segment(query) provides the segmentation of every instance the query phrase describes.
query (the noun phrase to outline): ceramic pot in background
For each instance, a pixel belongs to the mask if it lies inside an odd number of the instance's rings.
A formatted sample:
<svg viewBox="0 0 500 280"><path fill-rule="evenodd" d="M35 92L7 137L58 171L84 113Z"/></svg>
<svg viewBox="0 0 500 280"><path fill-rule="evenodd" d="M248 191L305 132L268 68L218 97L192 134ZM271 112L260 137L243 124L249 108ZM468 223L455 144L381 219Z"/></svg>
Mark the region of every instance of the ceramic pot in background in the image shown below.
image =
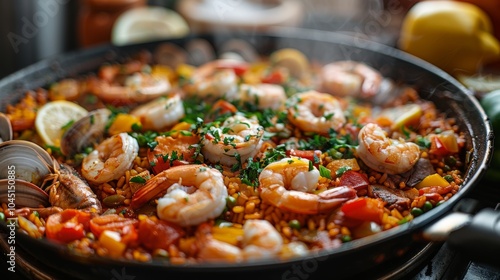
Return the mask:
<svg viewBox="0 0 500 280"><path fill-rule="evenodd" d="M44 58L74 49L77 47L75 28L76 24L75 20L77 12L78 1L68 0L52 0L36 1L21 0L17 1L0 1L0 50L2 57L2 61L0 64L0 78Z"/></svg>
<svg viewBox="0 0 500 280"><path fill-rule="evenodd" d="M145 6L148 2L145 0L82 0L78 25L79 41L80 47L87 47L110 42L114 23L119 16L126 11L138 7Z"/></svg>

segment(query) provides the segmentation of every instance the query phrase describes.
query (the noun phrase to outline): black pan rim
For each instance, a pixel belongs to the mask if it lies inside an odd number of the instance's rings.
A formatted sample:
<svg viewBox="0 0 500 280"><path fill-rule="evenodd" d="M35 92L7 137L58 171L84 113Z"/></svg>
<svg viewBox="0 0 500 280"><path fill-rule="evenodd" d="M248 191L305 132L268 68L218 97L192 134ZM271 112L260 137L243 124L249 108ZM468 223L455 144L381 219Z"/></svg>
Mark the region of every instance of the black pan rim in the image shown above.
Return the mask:
<svg viewBox="0 0 500 280"><path fill-rule="evenodd" d="M416 218L412 221L376 235L353 241L345 244L339 248L331 250L325 250L314 255L285 261L271 260L260 261L253 263L239 263L237 267L232 264L211 264L169 265L163 262L155 263L145 263L121 260L115 260L93 256L82 257L74 254L64 246L58 245L46 240L36 240L48 249L56 251L77 261L95 264L132 265L138 265L145 269L149 267L175 269L188 267L200 271L209 271L215 269L239 270L288 265L301 261L326 258L334 255L341 256L355 250L376 246L391 239L395 239L422 228L451 210L458 200L485 175L493 150L493 132L488 118L476 99L468 89L448 74L429 63L394 48L360 38L355 38L347 35L324 31L297 32L293 30L280 29L272 32L255 34L251 35L257 37L262 36L279 40L283 38L316 41L325 43L352 45L352 42L356 42L358 48L364 49L407 62L444 79L460 91L469 102L474 105L476 112L485 123L486 143L477 143L473 140L473 145L485 145L483 158L474 158L475 172L467 176L460 194L452 197L447 203L427 214ZM0 95L3 88L21 81L24 76L44 70L56 67L59 63L76 60L111 51L123 51L140 49L146 46L158 44L166 40L142 43L126 46L103 45L81 51L70 52L45 59L18 71L0 80ZM212 34L192 34L187 37L169 40L165 41L176 43L195 38L202 38L208 36L218 36ZM6 232L6 225L1 222L1 230ZM246 34L236 34L239 35L246 36Z"/></svg>

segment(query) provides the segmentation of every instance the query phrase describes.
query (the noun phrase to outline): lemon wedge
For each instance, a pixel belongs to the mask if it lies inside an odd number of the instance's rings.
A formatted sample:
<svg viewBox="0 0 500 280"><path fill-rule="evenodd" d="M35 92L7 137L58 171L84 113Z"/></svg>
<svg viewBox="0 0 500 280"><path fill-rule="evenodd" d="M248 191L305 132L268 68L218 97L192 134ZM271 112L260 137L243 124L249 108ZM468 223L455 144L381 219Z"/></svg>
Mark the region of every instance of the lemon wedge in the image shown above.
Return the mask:
<svg viewBox="0 0 500 280"><path fill-rule="evenodd" d="M276 51L271 54L270 60L274 65L284 67L289 70L291 75L297 78L302 77L309 67L309 62L306 56L300 51L296 49L292 48L285 48Z"/></svg>
<svg viewBox="0 0 500 280"><path fill-rule="evenodd" d="M409 104L401 106L390 108L382 110L378 116L378 119L387 119L391 124L391 129L398 129L402 127L413 123L417 121L423 113L423 112L420 106L416 104Z"/></svg>
<svg viewBox="0 0 500 280"><path fill-rule="evenodd" d="M188 23L177 12L163 7L155 6L148 6L131 9L120 15L113 25L112 34L112 42L116 45L123 45L172 38L178 38L187 35L190 31Z"/></svg>
<svg viewBox="0 0 500 280"><path fill-rule="evenodd" d="M59 147L61 138L64 132L65 126L69 125L88 114L88 111L84 108L77 104L66 100L51 101L39 108L35 121L35 126L38 133L42 140L48 145Z"/></svg>

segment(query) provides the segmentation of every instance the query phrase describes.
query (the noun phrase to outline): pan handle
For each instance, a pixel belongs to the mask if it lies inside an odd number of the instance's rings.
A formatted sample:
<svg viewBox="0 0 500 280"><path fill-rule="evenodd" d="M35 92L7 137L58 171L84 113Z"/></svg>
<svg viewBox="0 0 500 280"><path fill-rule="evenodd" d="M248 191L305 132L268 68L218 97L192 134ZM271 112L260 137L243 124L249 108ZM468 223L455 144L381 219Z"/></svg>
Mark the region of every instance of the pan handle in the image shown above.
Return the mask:
<svg viewBox="0 0 500 280"><path fill-rule="evenodd" d="M489 208L486 208L473 215L455 212L450 214L424 230L423 237L428 240L435 241L445 241L453 248L462 253L467 254L472 260L499 267L498 255L500 254L500 211Z"/></svg>

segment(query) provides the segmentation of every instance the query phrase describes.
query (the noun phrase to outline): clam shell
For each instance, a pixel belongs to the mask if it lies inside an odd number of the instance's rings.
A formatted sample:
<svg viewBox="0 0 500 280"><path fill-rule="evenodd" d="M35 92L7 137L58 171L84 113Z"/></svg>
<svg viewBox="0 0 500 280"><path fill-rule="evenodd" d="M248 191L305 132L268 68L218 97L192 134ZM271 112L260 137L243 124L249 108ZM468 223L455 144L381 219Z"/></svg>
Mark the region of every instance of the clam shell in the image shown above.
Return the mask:
<svg viewBox="0 0 500 280"><path fill-rule="evenodd" d="M64 155L72 157L74 155L82 152L84 148L88 147L101 142L104 137L105 129L111 114L111 110L103 108L92 111L84 117L75 122L72 126L67 129L63 135L61 141L61 151Z"/></svg>
<svg viewBox="0 0 500 280"><path fill-rule="evenodd" d="M0 143L7 141L9 141L13 139L13 132L10 120L9 119L6 114L0 113Z"/></svg>
<svg viewBox="0 0 500 280"><path fill-rule="evenodd" d="M53 159L43 148L31 142L23 140L12 140L6 142L0 143L0 179L6 179L15 176L15 178L30 182L38 186L42 183L45 176L51 173L51 168L53 165Z"/></svg>
<svg viewBox="0 0 500 280"><path fill-rule="evenodd" d="M16 208L29 207L34 208L43 206L44 207L50 206L49 199L49 195L44 191L37 186L29 182L22 180L18 180L0 179L0 203L4 203L10 208Z"/></svg>

